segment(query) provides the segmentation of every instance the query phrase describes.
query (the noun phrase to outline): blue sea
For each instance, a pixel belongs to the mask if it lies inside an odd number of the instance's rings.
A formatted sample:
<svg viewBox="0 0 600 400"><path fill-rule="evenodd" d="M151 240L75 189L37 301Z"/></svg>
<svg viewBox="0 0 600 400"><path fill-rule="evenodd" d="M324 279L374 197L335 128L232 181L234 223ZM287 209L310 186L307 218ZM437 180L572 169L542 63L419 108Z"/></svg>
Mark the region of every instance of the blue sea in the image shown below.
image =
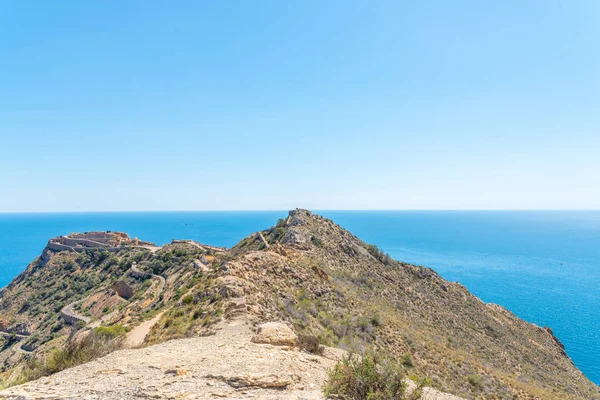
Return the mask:
<svg viewBox="0 0 600 400"><path fill-rule="evenodd" d="M448 280L460 282L484 301L500 304L524 319L542 326L549 326L563 343L575 364L595 383L600 384L600 211L321 211L323 215L330 218L365 241L377 245L396 259L433 268ZM5 286L41 252L50 237L76 232L99 230L124 231L135 237L161 244L170 242L173 238L192 239L208 244L230 247L252 232L274 225L277 219L288 215L283 211L262 212L179 212L0 214L0 286Z"/></svg>

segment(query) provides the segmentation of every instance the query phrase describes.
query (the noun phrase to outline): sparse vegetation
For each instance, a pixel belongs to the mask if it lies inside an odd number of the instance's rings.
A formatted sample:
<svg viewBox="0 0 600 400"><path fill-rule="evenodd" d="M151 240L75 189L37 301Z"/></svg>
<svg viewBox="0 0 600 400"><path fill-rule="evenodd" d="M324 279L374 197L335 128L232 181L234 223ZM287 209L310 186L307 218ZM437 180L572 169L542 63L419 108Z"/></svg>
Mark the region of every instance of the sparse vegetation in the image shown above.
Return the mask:
<svg viewBox="0 0 600 400"><path fill-rule="evenodd" d="M118 325L113 327L102 327L91 331L80 340L68 342L64 347L53 350L45 357L34 357L29 360L24 367L20 377L10 383L10 385L19 384L58 372L67 368L82 364L103 356L115 350L122 348L125 330L122 326Z"/></svg>
<svg viewBox="0 0 600 400"><path fill-rule="evenodd" d="M324 353L325 348L320 342L319 338L313 335L300 334L298 335L297 346L301 349L313 354L320 355Z"/></svg>
<svg viewBox="0 0 600 400"><path fill-rule="evenodd" d="M218 321L245 312L291 323L299 337L298 348L317 354L325 344L361 354L371 345L396 360L396 364L373 357L372 361L378 365L373 374L396 368L406 372L416 383L431 375L430 384L468 399L480 397L509 398L516 392L538 399L551 400L564 398L566 386L572 399L587 400L598 392L570 363L547 332L524 322L503 310L481 302L459 285L446 282L432 270L394 261L376 246L367 245L326 219L301 212L300 220L280 220L276 226L262 232L267 242L275 244L268 252L258 235L250 235L231 251L211 254L206 269L195 266L194 261L208 255L204 250L184 244L170 245L156 252L130 248L113 253L92 250L76 254L68 252L53 253L50 260L35 262L4 290L3 317L7 332L32 332L22 343L50 360L47 366L43 357L31 357L23 377L50 373L85 357L75 355L102 353L79 348L69 341L65 349L62 344L85 324L70 325L57 318L62 308L73 301L90 297L75 308L95 321L111 313L117 317L126 313L132 317L127 323L132 326L161 313L161 317L146 337L146 344L184 337L210 334ZM121 337L127 328L119 325L94 330L89 338L110 342ZM123 279L136 293L126 301L105 288ZM158 280L129 273L134 261L139 270L163 275L167 284L159 291ZM337 372L367 373L368 365L357 364L360 358L337 367ZM3 378L16 373L22 365L5 358ZM390 390L389 382L371 399L385 399ZM9 335L3 342L4 350L12 351L12 339Z"/></svg>
<svg viewBox="0 0 600 400"><path fill-rule="evenodd" d="M361 357L354 354L350 354L343 357L334 367L330 373L329 378L323 388L323 393L327 396L333 396L345 400L398 400L418 398L419 393L418 389L408 398L406 391L407 387L404 376L399 366L391 361L367 354Z"/></svg>
<svg viewBox="0 0 600 400"><path fill-rule="evenodd" d="M315 236L311 236L311 241L315 246L319 247L323 247L323 243L322 240Z"/></svg>
<svg viewBox="0 0 600 400"><path fill-rule="evenodd" d="M93 332L98 336L107 340L115 339L125 335L127 331L122 325L116 325L110 326L103 326L96 328Z"/></svg>
<svg viewBox="0 0 600 400"><path fill-rule="evenodd" d="M410 368L414 367L414 365L413 360L411 355L407 353L403 356L401 361L402 365L408 368Z"/></svg>
<svg viewBox="0 0 600 400"><path fill-rule="evenodd" d="M469 374L467 378L469 384L475 387L480 387L482 383L482 377L476 374Z"/></svg>
<svg viewBox="0 0 600 400"><path fill-rule="evenodd" d="M390 254L385 253L379 249L376 245L371 244L367 244L366 247L367 251L375 258L382 263L387 265L391 263L393 259L388 255Z"/></svg>

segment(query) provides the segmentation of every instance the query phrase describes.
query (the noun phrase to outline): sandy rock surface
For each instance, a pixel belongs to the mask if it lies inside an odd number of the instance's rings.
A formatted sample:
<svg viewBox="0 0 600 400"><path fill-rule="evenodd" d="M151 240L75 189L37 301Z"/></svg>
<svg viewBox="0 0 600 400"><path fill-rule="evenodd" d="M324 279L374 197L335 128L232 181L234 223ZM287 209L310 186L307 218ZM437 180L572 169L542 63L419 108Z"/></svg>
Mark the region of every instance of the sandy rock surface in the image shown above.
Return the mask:
<svg viewBox="0 0 600 400"><path fill-rule="evenodd" d="M326 371L333 366L338 355L335 350L330 350L322 357L267 344L252 343L250 339L253 333L244 322L238 321L230 324L213 336L175 340L144 348L118 351L92 362L0 392L0 398L19 399L133 399L144 398L167 399L216 399L220 398L289 399L322 399L320 388L326 378Z"/></svg>
<svg viewBox="0 0 600 400"><path fill-rule="evenodd" d="M174 340L144 348L118 351L96 360L23 385L13 387L0 392L1 399L207 399L308 400L324 399L320 389L327 377L328 371L342 354L340 349L327 348L323 357L284 347L252 342L253 333L248 323L239 319L226 325L213 336ZM429 390L424 398L428 400L456 400L460 398Z"/></svg>
<svg viewBox="0 0 600 400"><path fill-rule="evenodd" d="M296 334L285 324L277 322L269 322L260 325L255 336L252 337L252 342L257 343L262 343L276 345L280 345L295 346L298 338Z"/></svg>

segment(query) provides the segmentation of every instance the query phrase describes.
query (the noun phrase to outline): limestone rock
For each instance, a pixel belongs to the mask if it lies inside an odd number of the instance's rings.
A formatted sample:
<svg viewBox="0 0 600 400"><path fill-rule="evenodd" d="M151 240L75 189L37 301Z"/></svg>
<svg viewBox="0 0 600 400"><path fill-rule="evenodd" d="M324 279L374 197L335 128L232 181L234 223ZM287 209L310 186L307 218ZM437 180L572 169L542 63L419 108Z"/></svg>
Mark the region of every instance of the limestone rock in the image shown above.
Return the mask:
<svg viewBox="0 0 600 400"><path fill-rule="evenodd" d="M226 376L213 376L209 375L208 377L226 382L230 386L237 389L242 388L252 388L275 389L281 389L285 388L293 383L288 377L275 374L270 374L266 375L260 374L245 374L243 375L239 375L224 377Z"/></svg>
<svg viewBox="0 0 600 400"><path fill-rule="evenodd" d="M285 324L278 322L269 322L263 324L258 327L257 334L252 338L252 342L257 343L264 343L274 345L280 345L295 346L298 338L296 334Z"/></svg>
<svg viewBox="0 0 600 400"><path fill-rule="evenodd" d="M181 376L185 375L191 371L177 367L176 368L168 369L164 372L166 376L167 375Z"/></svg>

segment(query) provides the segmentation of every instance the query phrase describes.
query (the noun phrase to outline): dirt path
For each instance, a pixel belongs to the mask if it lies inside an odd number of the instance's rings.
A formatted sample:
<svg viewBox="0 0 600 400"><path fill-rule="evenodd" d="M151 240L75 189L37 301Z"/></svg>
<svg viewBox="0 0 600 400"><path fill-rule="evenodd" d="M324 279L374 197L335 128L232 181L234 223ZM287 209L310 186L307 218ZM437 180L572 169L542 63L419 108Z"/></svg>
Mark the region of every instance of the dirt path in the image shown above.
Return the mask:
<svg viewBox="0 0 600 400"><path fill-rule="evenodd" d="M163 311L151 319L143 322L139 325L134 328L127 334L126 341L126 345L130 347L135 347L141 345L144 341L151 328L159 321L164 311Z"/></svg>
<svg viewBox="0 0 600 400"><path fill-rule="evenodd" d="M18 342L13 346L13 351L16 353L31 354L34 352L30 351L29 351L22 348L23 344L24 343Z"/></svg>

